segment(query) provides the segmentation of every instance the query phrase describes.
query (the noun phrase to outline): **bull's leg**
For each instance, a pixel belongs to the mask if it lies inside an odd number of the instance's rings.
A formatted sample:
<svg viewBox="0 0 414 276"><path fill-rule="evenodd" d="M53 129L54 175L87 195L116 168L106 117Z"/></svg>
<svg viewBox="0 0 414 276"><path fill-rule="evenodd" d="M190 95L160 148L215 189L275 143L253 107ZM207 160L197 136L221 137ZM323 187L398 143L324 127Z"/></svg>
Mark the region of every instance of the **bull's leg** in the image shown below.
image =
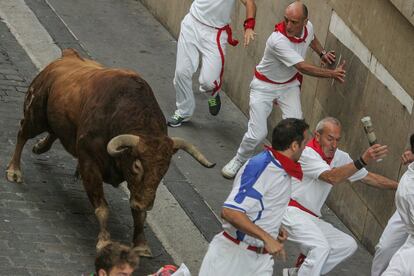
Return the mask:
<svg viewBox="0 0 414 276"><path fill-rule="evenodd" d="M54 142L57 138L54 134L48 134L48 135L40 140L33 146L32 151L33 153L37 154L41 154L48 151L51 147Z"/></svg>
<svg viewBox="0 0 414 276"><path fill-rule="evenodd" d="M144 225L147 214L147 212L145 211L141 211L135 208L131 208L133 218L134 222L134 232L133 239L134 251L135 251L142 257L152 257L152 253L148 245L144 232Z"/></svg>
<svg viewBox="0 0 414 276"><path fill-rule="evenodd" d="M22 151L24 146L28 139L32 138L46 130L38 126L37 128L32 125L29 120L24 119L20 121L20 128L17 136L17 140L14 152L12 158L7 167L6 172L6 177L8 181L20 183L22 182L22 176L20 164Z"/></svg>
<svg viewBox="0 0 414 276"><path fill-rule="evenodd" d="M96 217L99 223L100 231L98 235L98 241L96 247L97 251L101 250L104 247L111 242L110 239L110 235L107 229L107 223L109 214L109 210L107 202L104 197L103 185L102 178L97 165L89 160L85 162L86 161L79 160L79 166L80 172L82 179L83 185L87 193L89 200L94 208Z"/></svg>

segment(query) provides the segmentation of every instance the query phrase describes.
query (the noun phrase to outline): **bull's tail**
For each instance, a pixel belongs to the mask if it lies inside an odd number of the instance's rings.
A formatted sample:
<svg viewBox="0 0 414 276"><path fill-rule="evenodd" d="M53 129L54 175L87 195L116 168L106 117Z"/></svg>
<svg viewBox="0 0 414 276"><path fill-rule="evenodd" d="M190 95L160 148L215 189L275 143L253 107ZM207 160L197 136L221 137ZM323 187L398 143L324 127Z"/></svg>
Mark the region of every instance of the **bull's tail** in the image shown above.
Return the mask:
<svg viewBox="0 0 414 276"><path fill-rule="evenodd" d="M211 168L215 166L217 164L209 162L207 159L194 145L188 142L181 138L175 137L170 138L172 139L174 146L174 150L177 151L178 149L182 149L188 153L201 164L206 167Z"/></svg>

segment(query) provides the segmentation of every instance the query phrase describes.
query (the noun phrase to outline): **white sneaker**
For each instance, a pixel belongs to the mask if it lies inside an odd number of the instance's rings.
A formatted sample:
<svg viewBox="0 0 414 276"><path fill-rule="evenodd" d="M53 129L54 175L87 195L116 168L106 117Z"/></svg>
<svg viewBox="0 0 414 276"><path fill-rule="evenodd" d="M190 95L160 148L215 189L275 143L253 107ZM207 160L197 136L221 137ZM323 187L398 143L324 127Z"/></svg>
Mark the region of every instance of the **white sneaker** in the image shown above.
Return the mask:
<svg viewBox="0 0 414 276"><path fill-rule="evenodd" d="M237 156L236 156L223 167L221 172L224 177L230 179L234 178L238 171L242 166L244 163L237 158Z"/></svg>
<svg viewBox="0 0 414 276"><path fill-rule="evenodd" d="M282 272L283 274L283 276L297 276L298 274L298 268L284 268Z"/></svg>

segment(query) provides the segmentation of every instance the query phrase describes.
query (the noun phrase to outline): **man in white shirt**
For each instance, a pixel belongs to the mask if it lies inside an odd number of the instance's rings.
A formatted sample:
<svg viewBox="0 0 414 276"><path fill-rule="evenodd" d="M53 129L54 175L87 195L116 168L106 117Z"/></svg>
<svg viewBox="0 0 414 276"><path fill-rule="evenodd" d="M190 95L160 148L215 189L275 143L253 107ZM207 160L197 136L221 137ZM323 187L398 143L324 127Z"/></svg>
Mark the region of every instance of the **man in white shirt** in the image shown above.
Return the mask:
<svg viewBox="0 0 414 276"><path fill-rule="evenodd" d="M408 235L405 225L397 209L389 220L382 234L378 243L375 248L376 249L375 254L373 260L371 271L371 276L380 276L385 270L388 266L392 257L401 247L407 239ZM407 165L414 161L414 155L411 150L407 150L402 154L401 159L403 164Z"/></svg>
<svg viewBox="0 0 414 276"><path fill-rule="evenodd" d="M208 102L210 113L214 116L218 114L221 104L219 93L221 88L224 69L224 61L227 42L235 47L239 41L232 39L232 32L229 24L231 20L231 13L234 8L236 0L194 0L190 8L189 12L182 21L180 33L177 46L177 52L176 67L174 81L174 85L176 92L176 111L167 122L170 127L178 127L184 122L189 121L195 109L195 101L192 89L192 77L199 66L199 60L201 56L201 66L199 80L200 85L199 90L210 94ZM255 18L256 8L254 0L240 0L246 7L246 19L244 22L244 45L247 46L254 37Z"/></svg>
<svg viewBox="0 0 414 276"><path fill-rule="evenodd" d="M298 160L308 139L308 125L302 120L290 118L281 121L273 130L272 146L249 160L236 176L232 190L224 204L221 215L223 219L223 231L215 236L211 242L200 269L199 276L258 275L264 276L273 274L274 257L280 255L284 256L283 241L286 237L284 233L279 237L281 221L289 200L291 192L291 178L302 179L302 172Z"/></svg>
<svg viewBox="0 0 414 276"><path fill-rule="evenodd" d="M331 78L343 83L345 77L344 62L333 70L314 66L304 61L307 50L309 46L318 54L324 63L332 63L336 60L334 53L325 51L314 34L313 25L308 19L308 11L305 5L299 1L295 1L286 8L284 20L275 26L275 30L268 39L262 60L256 68L255 75L250 85L250 118L248 124L248 129L244 136L235 156L222 168L222 175L227 178L233 178L245 161L253 154L255 149L265 138L267 134L267 119L271 112L275 101L281 109L283 118L302 118L302 114L300 98L301 73L316 77Z"/></svg>
<svg viewBox="0 0 414 276"><path fill-rule="evenodd" d="M352 182L359 180L366 184L380 188L396 189L398 183L385 177L367 171L364 166L384 157L387 153L387 146L376 144L368 148L359 159L353 161L349 154L337 148L341 137L341 124L336 118L328 117L320 121L316 127L315 136L306 146L299 161L302 167L304 176L301 181L292 180L292 195L282 223L289 235L289 240L298 244L302 253L307 257L299 268L284 269L283 275L310 275L315 276L328 273L338 264L356 251L357 245L354 239L321 219L321 208L325 202L333 185L337 185L348 180Z"/></svg>
<svg viewBox="0 0 414 276"><path fill-rule="evenodd" d="M405 227L405 230L408 236L399 250L395 253L390 262L388 267L382 275L385 276L410 276L414 275L414 161L411 157L411 162L408 166L407 170L401 178L398 187L395 197L395 200L398 214ZM411 152L414 153L414 135L411 135L410 140L411 148Z"/></svg>

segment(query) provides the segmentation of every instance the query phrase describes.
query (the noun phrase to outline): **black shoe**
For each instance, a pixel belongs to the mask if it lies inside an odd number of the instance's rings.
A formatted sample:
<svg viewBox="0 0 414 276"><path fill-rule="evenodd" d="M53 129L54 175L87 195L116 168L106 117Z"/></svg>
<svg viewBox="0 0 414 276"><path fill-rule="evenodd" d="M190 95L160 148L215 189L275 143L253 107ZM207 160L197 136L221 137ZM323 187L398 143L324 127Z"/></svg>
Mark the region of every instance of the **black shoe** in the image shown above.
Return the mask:
<svg viewBox="0 0 414 276"><path fill-rule="evenodd" d="M219 112L221 107L221 103L220 96L218 93L215 97L212 97L208 99L208 101L209 111L211 115L216 116Z"/></svg>

